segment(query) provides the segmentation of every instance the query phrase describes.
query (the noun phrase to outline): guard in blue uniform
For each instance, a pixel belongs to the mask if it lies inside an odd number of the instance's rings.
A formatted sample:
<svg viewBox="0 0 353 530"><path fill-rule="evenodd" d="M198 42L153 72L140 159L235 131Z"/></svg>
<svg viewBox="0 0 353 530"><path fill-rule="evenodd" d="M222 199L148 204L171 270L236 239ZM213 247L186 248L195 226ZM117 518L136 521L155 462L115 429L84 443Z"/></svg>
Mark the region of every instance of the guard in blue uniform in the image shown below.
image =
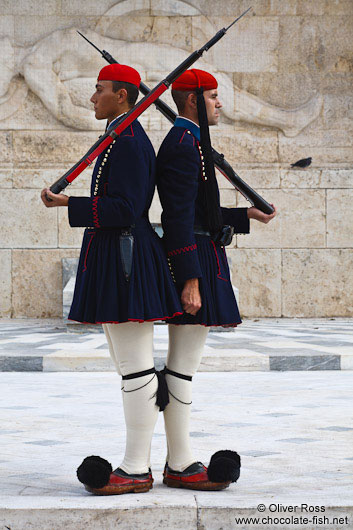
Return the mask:
<svg viewBox="0 0 353 530"><path fill-rule="evenodd" d="M172 274L180 293L187 280L197 278L202 302L201 307L195 315L187 312L169 322L177 324L202 324L206 326L235 326L241 322L229 275L229 270L224 246L213 237L215 230L221 231L225 224L235 233L248 234L250 229L249 218L253 208L224 208L219 206L219 192L214 173L206 175L205 145L201 143L201 132L199 124L180 114L162 144L157 157L157 186L163 209L162 222L166 252L171 265ZM211 103L211 125L218 120L220 105L218 98L216 80L210 73L194 69L186 72L172 85L172 93L181 114L184 109L181 105L189 96L197 121L198 115L196 89L202 88L207 97L206 101ZM210 212L219 210L221 220L218 227L210 226ZM208 202L207 197L210 193L213 197L213 203Z"/></svg>
<svg viewBox="0 0 353 530"><path fill-rule="evenodd" d="M155 157L153 147L139 122L135 120L100 156L94 170L91 189L91 197L70 197L68 205L69 221L71 226L89 226L85 232L79 262L74 296L70 312L69 318L80 322L103 323L143 322L169 318L180 311L180 303L176 294L166 259L158 236L149 222L148 213L153 197L155 185Z"/></svg>
<svg viewBox="0 0 353 530"><path fill-rule="evenodd" d="M162 217L165 250L170 263L174 281L180 295L184 313L168 321L170 340L170 354L177 334L177 340L188 344L189 360L193 358L193 364L179 362L177 369L174 358L169 354L166 365L168 370L173 370L172 374L167 372L166 378L172 398L164 413L168 444L168 452L163 481L170 487L182 487L194 489L213 489L205 487L205 467L192 456L189 443L189 425L191 394L191 381L200 363L204 344L209 326L237 326L241 321L230 278L225 246L230 243L233 233L249 234L249 219L254 218L266 223L276 215L266 215L255 208L221 208L219 201L219 192L216 179L208 127L217 123L221 104L218 98L217 80L210 74L196 68L183 73L172 85L172 95L180 114L162 144L157 157L157 186L163 210ZM183 448L180 455L174 441L178 432L178 445Z"/></svg>
<svg viewBox="0 0 353 530"><path fill-rule="evenodd" d="M158 153L157 164L158 175L157 180L158 191L163 209L162 218L165 248L171 267L173 277L180 293L186 280L198 278L202 304L198 312L194 315L186 312L170 321L175 324L202 324L206 326L235 326L241 322L238 309L230 279L229 270L224 247L216 243L211 237L204 197L203 180L203 156L200 141L200 128L190 120L179 116L174 125L164 140ZM223 224L233 227L235 233L249 234L248 208L221 208ZM217 188L215 192L219 196L219 192Z"/></svg>
<svg viewBox="0 0 353 530"><path fill-rule="evenodd" d="M163 253L159 238L149 222L148 214L155 188L155 154L151 143L139 122L135 120L98 158L93 174L90 197L70 197L68 203L69 224L73 227L88 227L85 232L79 262L74 296L69 318L77 321L91 323L121 323L129 321L142 322L169 318L180 311L180 303L176 295L167 263ZM101 70L97 83L111 80L116 70L118 79L128 79L137 90L140 77L133 68L109 65ZM118 117L109 122L109 128L113 127Z"/></svg>
<svg viewBox="0 0 353 530"><path fill-rule="evenodd" d="M46 207L67 206L70 226L86 227L79 262L73 301L69 317L80 322L102 323L111 356L122 379L123 402L126 428L126 448L123 463L113 472L109 472L107 481L92 484L86 477L82 480L88 490L101 495L120 494L151 489L153 480L150 468L150 452L152 435L159 411L163 406L161 399L163 384L159 385L160 374L155 371L153 357L153 321L170 318L182 312L181 303L173 282L161 241L149 222L148 214L155 188L155 155L152 145L137 119L122 132L98 158L93 174L90 197L76 197L52 193L46 188L41 196ZM113 129L117 119L129 110L137 101L140 76L137 71L128 66L115 64L104 67L99 74L95 92L92 97L96 118L108 120L108 127Z"/></svg>

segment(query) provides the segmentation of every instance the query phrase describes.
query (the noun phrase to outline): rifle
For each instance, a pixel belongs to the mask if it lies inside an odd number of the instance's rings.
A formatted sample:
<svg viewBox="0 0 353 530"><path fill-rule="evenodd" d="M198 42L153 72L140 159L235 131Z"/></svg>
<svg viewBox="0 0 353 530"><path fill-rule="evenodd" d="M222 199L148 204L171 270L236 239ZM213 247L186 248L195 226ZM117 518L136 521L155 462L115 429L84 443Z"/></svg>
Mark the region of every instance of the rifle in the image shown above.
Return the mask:
<svg viewBox="0 0 353 530"><path fill-rule="evenodd" d="M233 21L227 28L223 28L216 33L203 47L195 51L171 72L166 78L156 85L153 89L122 117L118 121L114 126L106 131L78 162L52 185L49 189L54 193L59 193L64 189L87 167L92 164L93 160L114 141L117 136L141 114L153 103L157 100L162 93L166 91L173 82L186 70L202 56L204 52L209 50L213 45L217 43L234 24L248 12L252 8L248 8L245 12Z"/></svg>
<svg viewBox="0 0 353 530"><path fill-rule="evenodd" d="M221 173L234 187L238 191L253 205L260 210L267 214L271 214L274 210L272 206L253 189L237 174L229 163L228 163L223 154L219 153L213 148L212 149L213 159L216 167ZM154 103L155 107L173 124L178 115L164 102L158 98ZM101 50L79 31L77 31L87 42L97 50L108 63L113 64L120 64L105 50ZM145 95L149 94L151 89L141 81L139 89L142 94Z"/></svg>

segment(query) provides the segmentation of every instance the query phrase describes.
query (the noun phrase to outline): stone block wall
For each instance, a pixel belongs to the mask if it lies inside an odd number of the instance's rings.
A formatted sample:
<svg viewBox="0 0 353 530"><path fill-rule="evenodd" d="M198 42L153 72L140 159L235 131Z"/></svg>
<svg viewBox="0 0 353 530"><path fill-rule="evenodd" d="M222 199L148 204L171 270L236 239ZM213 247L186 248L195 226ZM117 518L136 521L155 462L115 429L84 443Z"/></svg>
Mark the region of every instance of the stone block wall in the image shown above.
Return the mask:
<svg viewBox="0 0 353 530"><path fill-rule="evenodd" d="M241 312L244 316L284 316L288 317L353 316L353 139L353 94L353 2L349 0L252 0L253 12L243 18L195 67L210 69L219 80L219 92L223 105L222 123L211 131L214 146L223 153L240 176L279 209L278 217L267 226L251 221L251 235L236 237L228 253L235 283L240 290ZM69 227L65 209L45 209L39 198L41 188L50 184L75 163L97 138L105 124L96 122L89 100L98 70L106 63L75 33L77 28L120 61L136 66L146 83L153 86L191 52L248 7L244 0L103 0L99 2L91 0L20 0L16 2L0 0L0 216L0 315L18 317L53 317L62 314L61 259L78 256L83 230ZM152 108L141 119L157 150L170 124ZM223 206L249 205L222 176L218 175ZM88 193L91 171L87 169L68 190L69 194L84 195ZM313 158L312 166L304 170L291 169L290 163L309 156ZM151 221L159 223L160 205L155 197L151 212ZM172 105L170 94L166 94L165 100Z"/></svg>

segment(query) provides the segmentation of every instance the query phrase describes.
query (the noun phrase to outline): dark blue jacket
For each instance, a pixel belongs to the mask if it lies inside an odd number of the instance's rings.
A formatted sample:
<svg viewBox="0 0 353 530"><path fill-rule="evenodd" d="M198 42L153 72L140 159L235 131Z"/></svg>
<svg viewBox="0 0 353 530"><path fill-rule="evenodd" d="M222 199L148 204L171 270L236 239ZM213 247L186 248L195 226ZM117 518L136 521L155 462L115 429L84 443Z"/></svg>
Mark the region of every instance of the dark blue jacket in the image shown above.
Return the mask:
<svg viewBox="0 0 353 530"><path fill-rule="evenodd" d="M178 117L173 127L164 139L157 156L157 186L163 210L162 217L162 224L164 232L164 239L166 251L171 262L174 275L177 282L183 282L188 279L204 276L200 263L194 230L194 226L202 227L207 231L207 220L200 191L201 175L201 163L199 147L199 127L189 120ZM224 224L233 226L236 233L249 233L249 221L247 215L247 208L221 208Z"/></svg>
<svg viewBox="0 0 353 530"><path fill-rule="evenodd" d="M91 197L69 197L69 222L71 227L125 227L138 222L141 217L146 216L153 197L155 186L155 154L152 146L147 136L139 122L135 121L122 132L118 139L99 156L93 174L91 189ZM98 171L103 162L96 195L95 190ZM104 156L108 155L105 163Z"/></svg>
<svg viewBox="0 0 353 530"><path fill-rule="evenodd" d="M148 214L155 188L155 154L151 143L139 122L135 120L98 158L93 174L90 197L70 197L68 208L70 226L76 227L88 227L84 234L77 274L74 296L69 318L80 322L99 323L156 320L170 318L181 311L180 301L175 288L161 241L148 221ZM131 227L134 238L132 270L129 282L125 278L120 247L121 227Z"/></svg>

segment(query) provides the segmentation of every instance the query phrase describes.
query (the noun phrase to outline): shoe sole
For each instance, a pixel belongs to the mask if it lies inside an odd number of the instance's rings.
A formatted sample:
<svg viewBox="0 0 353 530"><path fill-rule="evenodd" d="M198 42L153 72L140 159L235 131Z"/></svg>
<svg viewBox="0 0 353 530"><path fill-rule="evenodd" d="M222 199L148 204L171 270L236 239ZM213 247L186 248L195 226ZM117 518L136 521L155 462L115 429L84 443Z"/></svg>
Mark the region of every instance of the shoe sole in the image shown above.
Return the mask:
<svg viewBox="0 0 353 530"><path fill-rule="evenodd" d="M227 488L231 482L226 482L218 483L207 481L209 482L193 483L186 483L179 480L175 480L170 478L163 478L163 483L169 487L178 488L193 489L191 490L218 491Z"/></svg>
<svg viewBox="0 0 353 530"><path fill-rule="evenodd" d="M103 488L98 489L85 485L85 488L87 491L96 495L104 496L113 495L118 495L128 493L141 493L146 492L153 488L153 481L142 485L134 485L121 487L117 486L106 486Z"/></svg>

